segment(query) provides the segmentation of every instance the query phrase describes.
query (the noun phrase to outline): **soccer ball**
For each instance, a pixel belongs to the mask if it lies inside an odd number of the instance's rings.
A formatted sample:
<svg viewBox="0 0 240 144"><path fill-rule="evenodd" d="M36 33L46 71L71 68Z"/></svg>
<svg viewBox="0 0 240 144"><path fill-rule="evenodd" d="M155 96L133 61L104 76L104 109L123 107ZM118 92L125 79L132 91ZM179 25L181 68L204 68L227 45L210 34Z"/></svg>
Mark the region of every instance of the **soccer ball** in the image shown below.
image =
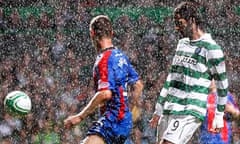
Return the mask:
<svg viewBox="0 0 240 144"><path fill-rule="evenodd" d="M13 91L9 93L8 93L4 100L4 107L6 111L12 115L17 116L15 115L20 115L20 116L28 114L31 110L31 100L29 96L25 93L21 91Z"/></svg>

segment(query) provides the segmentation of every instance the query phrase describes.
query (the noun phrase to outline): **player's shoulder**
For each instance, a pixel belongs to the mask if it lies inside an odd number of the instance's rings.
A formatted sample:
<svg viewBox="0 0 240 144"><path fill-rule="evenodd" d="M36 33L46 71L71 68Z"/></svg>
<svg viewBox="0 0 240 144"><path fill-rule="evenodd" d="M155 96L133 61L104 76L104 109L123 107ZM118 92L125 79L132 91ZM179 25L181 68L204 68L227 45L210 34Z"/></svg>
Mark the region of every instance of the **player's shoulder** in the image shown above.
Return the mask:
<svg viewBox="0 0 240 144"><path fill-rule="evenodd" d="M125 52L120 49L116 47L112 50L112 53L115 58L126 57L127 56Z"/></svg>
<svg viewBox="0 0 240 144"><path fill-rule="evenodd" d="M215 40L212 38L211 34L207 33L205 33L199 40L194 43L199 47L203 47L208 50L214 50L221 49L221 46L217 44Z"/></svg>
<svg viewBox="0 0 240 144"><path fill-rule="evenodd" d="M201 41L207 45L207 46L212 47L217 47L215 46L219 47L218 46L215 40L214 41L211 35L212 34L207 33L202 36Z"/></svg>
<svg viewBox="0 0 240 144"><path fill-rule="evenodd" d="M106 58L107 56L108 61L110 61L114 63L114 62L118 62L119 60L123 60L123 59L127 60L128 58L127 56L123 51L116 47L115 47L111 49L107 51L106 50L103 54L103 58L104 57Z"/></svg>
<svg viewBox="0 0 240 144"><path fill-rule="evenodd" d="M180 44L189 43L190 41L190 39L186 37L185 38L181 38L178 43Z"/></svg>
<svg viewBox="0 0 240 144"><path fill-rule="evenodd" d="M121 53L118 48L114 47L110 47L112 48L103 49L101 52L101 54L103 57L107 57L114 56L119 53Z"/></svg>

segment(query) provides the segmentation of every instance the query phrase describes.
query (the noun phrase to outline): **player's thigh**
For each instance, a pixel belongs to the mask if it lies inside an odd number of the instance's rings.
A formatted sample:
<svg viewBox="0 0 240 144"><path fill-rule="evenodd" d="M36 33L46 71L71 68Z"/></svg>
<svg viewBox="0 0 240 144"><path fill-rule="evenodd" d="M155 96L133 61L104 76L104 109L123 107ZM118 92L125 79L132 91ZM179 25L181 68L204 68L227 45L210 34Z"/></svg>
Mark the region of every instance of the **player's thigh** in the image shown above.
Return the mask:
<svg viewBox="0 0 240 144"><path fill-rule="evenodd" d="M166 140L164 140L159 143L161 144L175 144Z"/></svg>
<svg viewBox="0 0 240 144"><path fill-rule="evenodd" d="M164 128L160 130L161 138L164 144L172 143L177 144L183 144L187 143L194 133L201 123L198 119L193 116L166 116L163 120L164 122L159 124L161 125L159 126L164 125ZM167 129L166 127L167 125Z"/></svg>
<svg viewBox="0 0 240 144"><path fill-rule="evenodd" d="M105 144L105 143L102 137L101 137L97 135L90 135L86 137L80 144Z"/></svg>

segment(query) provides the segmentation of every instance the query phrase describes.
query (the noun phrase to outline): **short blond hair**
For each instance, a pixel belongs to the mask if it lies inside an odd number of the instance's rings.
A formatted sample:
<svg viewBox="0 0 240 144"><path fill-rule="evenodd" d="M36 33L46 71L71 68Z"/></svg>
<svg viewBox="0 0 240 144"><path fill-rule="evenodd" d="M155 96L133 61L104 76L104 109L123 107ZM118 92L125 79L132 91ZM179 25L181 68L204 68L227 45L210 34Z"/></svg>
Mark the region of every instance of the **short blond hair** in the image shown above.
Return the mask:
<svg viewBox="0 0 240 144"><path fill-rule="evenodd" d="M111 21L108 16L104 15L99 15L95 17L91 20L90 25L90 31L93 31L95 36L99 38L100 40L102 37L106 37L111 38L112 36L112 34L113 30Z"/></svg>

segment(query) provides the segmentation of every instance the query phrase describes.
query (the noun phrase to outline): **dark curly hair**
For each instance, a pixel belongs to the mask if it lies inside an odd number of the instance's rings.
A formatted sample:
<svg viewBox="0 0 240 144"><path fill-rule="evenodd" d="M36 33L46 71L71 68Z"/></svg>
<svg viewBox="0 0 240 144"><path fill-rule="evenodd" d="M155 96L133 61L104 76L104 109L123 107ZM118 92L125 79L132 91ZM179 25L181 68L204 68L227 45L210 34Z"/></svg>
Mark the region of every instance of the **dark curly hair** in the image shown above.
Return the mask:
<svg viewBox="0 0 240 144"><path fill-rule="evenodd" d="M191 2L187 1L188 2L182 2L175 8L174 12L174 16L178 15L182 18L188 21L192 19L194 19L197 26L199 26L203 31L205 27L205 22L203 20L201 9L201 7L199 3L195 2Z"/></svg>

